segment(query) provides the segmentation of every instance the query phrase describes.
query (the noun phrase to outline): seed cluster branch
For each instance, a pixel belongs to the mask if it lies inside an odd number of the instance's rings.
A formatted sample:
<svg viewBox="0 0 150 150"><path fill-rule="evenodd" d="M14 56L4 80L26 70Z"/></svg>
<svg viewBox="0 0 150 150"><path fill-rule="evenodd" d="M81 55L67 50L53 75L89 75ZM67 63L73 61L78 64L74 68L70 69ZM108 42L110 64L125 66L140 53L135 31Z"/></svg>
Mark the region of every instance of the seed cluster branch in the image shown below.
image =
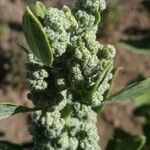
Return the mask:
<svg viewBox="0 0 150 150"><path fill-rule="evenodd" d="M75 6L73 10L71 10L65 5L61 10L51 7L46 9L39 20L43 27L49 42L53 56L53 62L51 66L46 65L37 57L36 53L30 54L28 56L27 68L28 72L27 75L30 86L30 92L27 97L32 100L35 106L50 108L45 110L35 112L33 122L29 130L33 137L35 150L100 150L99 143L98 145L99 139L96 126L97 116L96 108L100 107L101 103L105 100L107 92L110 86L109 83L113 76L112 72L113 68L113 59L115 56L115 48L111 45L103 45L96 41L96 34L100 20L100 13L106 8L106 4L104 0L76 0Z"/></svg>

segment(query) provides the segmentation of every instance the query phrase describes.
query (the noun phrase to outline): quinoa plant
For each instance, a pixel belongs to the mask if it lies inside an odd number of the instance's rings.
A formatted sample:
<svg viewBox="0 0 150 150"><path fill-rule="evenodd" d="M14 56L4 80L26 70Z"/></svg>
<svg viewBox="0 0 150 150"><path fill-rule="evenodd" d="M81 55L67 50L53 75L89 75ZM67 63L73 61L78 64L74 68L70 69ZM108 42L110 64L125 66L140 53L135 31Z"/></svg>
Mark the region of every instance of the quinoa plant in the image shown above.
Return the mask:
<svg viewBox="0 0 150 150"><path fill-rule="evenodd" d="M66 5L60 10L56 8L47 8L40 2L36 2L36 4L27 8L23 17L22 26L26 40L31 50L28 54L28 60L26 65L27 71L27 77L29 82L30 92L27 96L33 103L36 106L33 108L29 108L8 103L4 103L0 105L1 119L17 113L34 111L33 121L29 129L30 134L33 136L34 146L34 150L100 150L99 143L99 138L96 126L97 114L104 104L115 102L122 100L131 99L135 96L139 95L150 87L150 79L131 85L111 96L109 95L115 70L113 68L113 61L116 51L113 45L103 45L96 41L96 34L100 20L100 13L106 8L106 4L104 0L76 0L75 6L71 11Z"/></svg>

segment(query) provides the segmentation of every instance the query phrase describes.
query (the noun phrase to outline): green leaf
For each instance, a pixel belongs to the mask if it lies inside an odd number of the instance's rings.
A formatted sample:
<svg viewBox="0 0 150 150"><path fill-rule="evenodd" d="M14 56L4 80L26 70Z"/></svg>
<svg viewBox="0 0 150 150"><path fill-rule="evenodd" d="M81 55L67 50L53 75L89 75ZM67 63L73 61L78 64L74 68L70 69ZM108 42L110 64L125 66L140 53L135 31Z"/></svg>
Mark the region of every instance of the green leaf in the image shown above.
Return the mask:
<svg viewBox="0 0 150 150"><path fill-rule="evenodd" d="M145 145L146 141L146 137L143 135L141 135L133 136L125 132L120 129L115 129L114 134L112 139L110 139L106 148L106 150L142 150Z"/></svg>
<svg viewBox="0 0 150 150"><path fill-rule="evenodd" d="M135 97L133 103L134 101L134 106L137 107L147 104L150 104L150 88L148 91L143 93L142 95ZM134 79L129 82L129 84L131 84L135 82L139 82L145 79L145 77L143 75L139 74L134 78Z"/></svg>
<svg viewBox="0 0 150 150"><path fill-rule="evenodd" d="M113 70L112 72L113 76L112 80L110 80L109 84L110 82L110 87L106 95L106 99L107 98L111 95L113 89L114 83L120 70L123 68L121 67L118 68Z"/></svg>
<svg viewBox="0 0 150 150"><path fill-rule="evenodd" d="M0 141L0 150L23 150L23 146L22 148L21 145L15 144L10 142L4 141Z"/></svg>
<svg viewBox="0 0 150 150"><path fill-rule="evenodd" d="M110 62L106 67L103 72L100 72L98 76L98 78L95 84L92 88L91 92L92 96L94 92L99 86L103 81L104 78L105 80L105 78L112 70L112 62Z"/></svg>
<svg viewBox="0 0 150 150"><path fill-rule="evenodd" d="M124 88L118 92L111 96L107 98L107 100L103 102L103 104L116 103L127 100L132 100L136 97L137 97L150 90L150 78L147 79L137 83L132 84Z"/></svg>
<svg viewBox="0 0 150 150"><path fill-rule="evenodd" d="M135 107L138 107L143 105L150 104L150 91L149 91L145 93L144 94L139 96L135 98L134 99L134 103Z"/></svg>
<svg viewBox="0 0 150 150"><path fill-rule="evenodd" d="M11 103L0 103L0 120L3 119L7 118L13 115L20 113L31 112L41 110L45 108L30 108L18 105Z"/></svg>
<svg viewBox="0 0 150 150"><path fill-rule="evenodd" d="M115 78L116 80L117 75L121 68L120 66L120 68L112 70L113 77L111 81L110 79L110 83L109 81L110 85L111 85L109 90L105 93L104 98L105 100L109 95L110 97L110 94L112 91L113 86L114 82ZM96 106L98 107L94 107L93 109L96 113L100 113L102 109L102 106Z"/></svg>
<svg viewBox="0 0 150 150"><path fill-rule="evenodd" d="M146 54L150 54L150 35L145 35L145 36L139 39L133 40L122 40L121 43L123 46L132 51L137 53Z"/></svg>
<svg viewBox="0 0 150 150"><path fill-rule="evenodd" d="M45 14L46 10L46 8L43 4L42 2L38 1L37 1L35 5L34 3L31 7L32 12L33 12L36 17L43 18Z"/></svg>
<svg viewBox="0 0 150 150"><path fill-rule="evenodd" d="M150 88L148 91L143 93L142 95L135 97L133 102L135 107L139 107L145 105L146 104L150 104ZM128 83L130 84L135 82L139 82L145 79L146 78L142 75L141 74L137 75L135 79L134 79L130 82Z"/></svg>
<svg viewBox="0 0 150 150"><path fill-rule="evenodd" d="M33 53L44 65L48 66L52 65L53 60L53 56L50 45L48 39L48 38L42 25L38 19L35 16L32 12L28 6L26 10L26 11L23 17L22 26L25 36L27 42Z"/></svg>

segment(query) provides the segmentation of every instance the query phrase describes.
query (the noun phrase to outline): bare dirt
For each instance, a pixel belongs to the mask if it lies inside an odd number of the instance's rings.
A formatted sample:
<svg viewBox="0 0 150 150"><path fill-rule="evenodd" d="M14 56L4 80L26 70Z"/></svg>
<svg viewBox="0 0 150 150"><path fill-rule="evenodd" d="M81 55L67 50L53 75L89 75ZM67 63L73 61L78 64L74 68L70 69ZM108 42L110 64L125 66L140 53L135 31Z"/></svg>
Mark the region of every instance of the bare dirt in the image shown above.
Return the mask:
<svg viewBox="0 0 150 150"><path fill-rule="evenodd" d="M116 30L112 30L106 33L107 36L101 39L102 42L114 44L117 50L117 54L115 60L115 67L123 67L118 76L115 82L114 91L118 90L125 86L127 83L140 74L147 78L150 74L150 56L146 55L136 54L132 52L127 50L122 46L118 43L119 39L127 37L123 33L126 27L131 27L150 28L150 21L148 20L148 16L147 12L140 10L139 4L140 0L121 0L123 7L123 17L119 25ZM124 129L124 130L133 134L137 134L141 132L141 121L133 116L132 113L134 107L131 102L125 102L127 103L111 105L105 107L101 115L98 116L98 121L97 125L100 136L100 143L102 147L102 150L104 150L108 140L112 133L114 127L120 127ZM1 19L9 23L9 27L12 27L10 33L4 38L0 39L0 49L6 49L10 48L13 44L13 39L11 33L14 32L22 35L20 30L20 26L21 20L25 6L28 2L24 0L0 0L0 8L0 12L2 12L0 16ZM0 140L8 140L17 143L21 143L28 142L32 139L27 130L31 119L30 114L20 114L15 116L14 116L9 119L0 121ZM32 106L31 102L26 99L27 90L21 90L17 88L13 89L10 85L0 90L0 102L5 101L10 101L27 106ZM50 5L62 7L62 4L72 5L73 0L46 0L44 1ZM108 4L112 1L108 0Z"/></svg>

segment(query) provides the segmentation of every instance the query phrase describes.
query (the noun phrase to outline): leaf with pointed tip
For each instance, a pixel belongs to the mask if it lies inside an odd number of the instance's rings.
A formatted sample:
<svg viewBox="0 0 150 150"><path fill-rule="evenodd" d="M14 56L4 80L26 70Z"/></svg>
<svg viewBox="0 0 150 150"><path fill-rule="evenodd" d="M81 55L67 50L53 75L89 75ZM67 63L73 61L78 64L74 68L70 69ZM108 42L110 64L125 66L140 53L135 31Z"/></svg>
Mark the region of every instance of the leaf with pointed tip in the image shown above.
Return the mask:
<svg viewBox="0 0 150 150"><path fill-rule="evenodd" d="M33 53L43 64L47 66L51 66L53 61L53 56L49 41L48 42L48 38L42 25L38 19L32 12L28 6L26 10L26 11L23 17L22 26L25 37L26 40Z"/></svg>
<svg viewBox="0 0 150 150"><path fill-rule="evenodd" d="M147 79L137 83L132 84L124 88L118 92L111 96L106 99L102 104L107 104L116 103L128 100L132 100L136 97L141 95L147 91L149 91L150 89L150 78Z"/></svg>
<svg viewBox="0 0 150 150"><path fill-rule="evenodd" d="M7 118L13 115L20 113L31 112L41 110L45 108L30 108L26 107L11 103L0 103L0 120L3 119Z"/></svg>

